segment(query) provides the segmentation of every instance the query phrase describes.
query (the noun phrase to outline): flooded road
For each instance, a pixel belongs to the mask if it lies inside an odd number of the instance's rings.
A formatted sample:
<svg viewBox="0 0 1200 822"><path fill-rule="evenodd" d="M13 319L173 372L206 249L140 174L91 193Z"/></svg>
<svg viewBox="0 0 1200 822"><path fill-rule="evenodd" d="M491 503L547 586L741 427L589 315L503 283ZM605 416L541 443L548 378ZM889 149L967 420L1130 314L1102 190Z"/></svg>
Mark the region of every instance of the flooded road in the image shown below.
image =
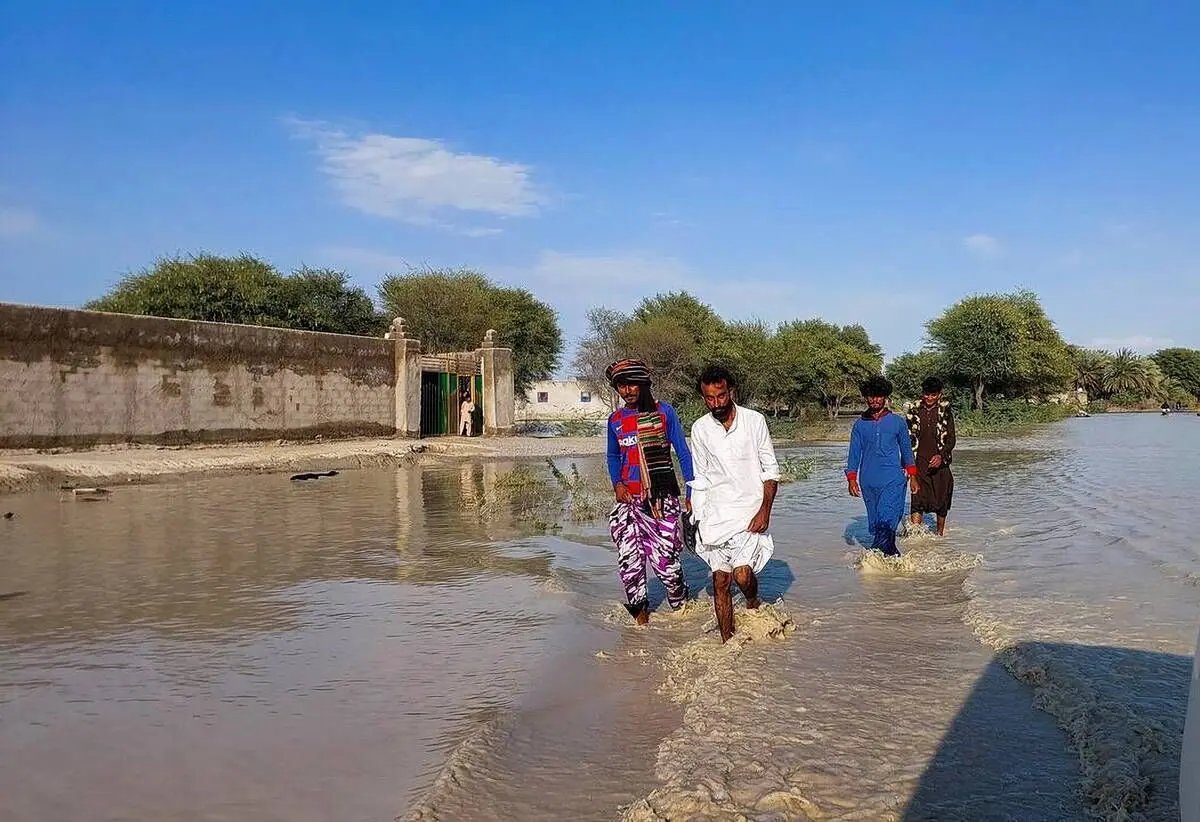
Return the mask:
<svg viewBox="0 0 1200 822"><path fill-rule="evenodd" d="M549 533L513 506L486 503L515 465L496 462L349 472L306 484L278 476L237 477L118 489L103 503L40 492L6 498L16 517L0 524L0 818L11 820L734 819L994 819L1176 819L1178 742L1200 609L1200 553L1186 512L1200 477L1200 419L1180 415L1075 419L1023 439L964 448L954 462L958 489L946 539L911 534L899 565L864 556L862 503L845 495L840 448L787 451L816 461L811 478L783 487L772 523L778 553L763 575L762 594L778 604L761 617L738 616L752 642L718 645L702 565L691 556L686 567L697 601L680 615L657 613L648 629L633 629L625 616L603 522L567 522ZM602 477L599 461L579 461L583 473Z"/></svg>

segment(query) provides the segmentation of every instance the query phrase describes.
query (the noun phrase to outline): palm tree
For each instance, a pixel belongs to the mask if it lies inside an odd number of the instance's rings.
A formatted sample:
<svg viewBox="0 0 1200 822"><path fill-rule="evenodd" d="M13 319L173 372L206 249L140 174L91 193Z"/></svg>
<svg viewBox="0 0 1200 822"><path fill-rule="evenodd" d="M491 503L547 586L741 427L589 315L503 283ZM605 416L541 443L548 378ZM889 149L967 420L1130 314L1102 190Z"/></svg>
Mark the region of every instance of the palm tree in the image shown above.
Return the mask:
<svg viewBox="0 0 1200 822"><path fill-rule="evenodd" d="M1164 376L1160 384L1158 393L1160 399L1173 404L1177 403L1185 405L1190 405L1192 400L1191 396L1182 382L1175 378L1170 376Z"/></svg>
<svg viewBox="0 0 1200 822"><path fill-rule="evenodd" d="M1142 360L1144 369L1142 393L1145 397L1153 399L1165 399L1165 382L1166 378L1157 362L1147 357Z"/></svg>
<svg viewBox="0 0 1200 822"><path fill-rule="evenodd" d="M1091 399L1105 394L1106 376L1108 372L1110 357L1106 352L1080 348L1071 347L1070 352L1073 361L1075 372L1073 380L1073 386L1084 391Z"/></svg>
<svg viewBox="0 0 1200 822"><path fill-rule="evenodd" d="M1104 391L1110 394L1125 393L1136 393L1145 394L1151 386L1153 379L1146 366L1147 360L1128 348L1122 348L1110 357L1104 378Z"/></svg>

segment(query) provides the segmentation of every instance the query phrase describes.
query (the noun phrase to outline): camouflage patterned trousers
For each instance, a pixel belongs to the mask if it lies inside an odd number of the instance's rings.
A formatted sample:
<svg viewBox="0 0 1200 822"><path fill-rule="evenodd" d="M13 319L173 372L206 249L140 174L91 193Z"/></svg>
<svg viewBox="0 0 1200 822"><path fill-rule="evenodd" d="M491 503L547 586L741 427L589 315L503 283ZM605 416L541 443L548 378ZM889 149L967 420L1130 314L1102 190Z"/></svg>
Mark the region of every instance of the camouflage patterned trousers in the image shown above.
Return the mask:
<svg viewBox="0 0 1200 822"><path fill-rule="evenodd" d="M679 608L689 595L681 564L682 542L680 525L682 506L678 496L661 500L662 519L656 519L644 509L642 500L636 497L632 504L617 503L610 516L610 532L618 554L619 573L628 602L627 609L635 615L648 604L646 566L649 565L666 589L668 602L672 608Z"/></svg>

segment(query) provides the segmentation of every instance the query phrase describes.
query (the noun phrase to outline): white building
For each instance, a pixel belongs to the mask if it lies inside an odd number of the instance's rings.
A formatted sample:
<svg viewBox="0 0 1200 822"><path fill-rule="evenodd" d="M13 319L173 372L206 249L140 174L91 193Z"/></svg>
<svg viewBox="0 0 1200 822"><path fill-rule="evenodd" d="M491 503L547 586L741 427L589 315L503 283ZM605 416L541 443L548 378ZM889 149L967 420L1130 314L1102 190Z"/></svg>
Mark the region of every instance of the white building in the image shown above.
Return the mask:
<svg viewBox="0 0 1200 822"><path fill-rule="evenodd" d="M518 421L541 420L605 419L612 410L613 393L606 390L603 395L593 392L589 386L578 380L551 380L532 383L524 398L518 397L516 415Z"/></svg>

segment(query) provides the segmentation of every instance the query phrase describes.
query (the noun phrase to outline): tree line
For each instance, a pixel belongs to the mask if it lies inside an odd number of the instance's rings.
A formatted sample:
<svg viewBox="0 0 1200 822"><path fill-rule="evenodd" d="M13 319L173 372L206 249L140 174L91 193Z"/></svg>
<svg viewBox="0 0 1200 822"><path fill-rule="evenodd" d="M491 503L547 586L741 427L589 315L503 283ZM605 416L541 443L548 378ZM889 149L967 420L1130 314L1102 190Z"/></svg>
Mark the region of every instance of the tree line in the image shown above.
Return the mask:
<svg viewBox="0 0 1200 822"><path fill-rule="evenodd" d="M186 257L162 258L144 270L125 275L107 294L84 305L89 310L288 328L331 333L382 336L395 316L405 317L407 331L429 352L472 351L480 345L487 330L496 329L498 345L514 349L515 386L522 392L536 380L549 378L558 366L564 342L555 310L524 289L501 287L473 270L411 269L405 273L387 276L377 286L378 305L363 289L352 286L345 271L304 267L286 275L265 261L250 255L227 257L202 254Z"/></svg>
<svg viewBox="0 0 1200 822"><path fill-rule="evenodd" d="M923 375L936 374L952 385L970 392L971 408L983 409L986 395L1015 399L1037 400L1081 389L1089 400L1129 407L1162 402L1190 405L1200 399L1200 350L1181 348L1165 349L1149 357L1124 348L1114 353L1067 344L1046 315L1033 291L1023 290L1014 293L983 295L966 298L926 324L928 346L920 352L902 354L890 363L886 372L901 394L916 397Z"/></svg>
<svg viewBox="0 0 1200 822"><path fill-rule="evenodd" d="M501 286L470 269L415 268L383 278L373 299L342 271L303 267L286 275L254 255L226 257L204 254L160 259L146 269L126 275L105 295L84 305L92 310L380 336L394 316L405 317L407 329L431 353L476 349L488 329L496 329L499 343L514 350L515 385L522 393L536 381L550 378L559 367L564 345L557 312L525 289ZM820 319L796 319L772 326L760 321L729 321L691 294L683 291L648 296L629 314L598 306L588 312L587 329L570 364L571 373L602 397L611 395L603 371L616 358L631 356L646 360L655 373L657 395L682 407L694 400L693 377L705 363L722 363L739 376L742 401L777 415L793 416L813 408L833 418L858 399L860 382L885 370L883 352L861 325L839 325ZM1031 290L966 297L926 323L926 347L894 358L885 369L900 398L916 398L923 378L937 374L970 407L981 410L994 398L1041 400L1080 388L1092 399L1128 406L1162 401L1189 404L1200 398L1200 350L1173 347L1145 357L1128 350L1102 352L1067 344Z"/></svg>
<svg viewBox="0 0 1200 822"><path fill-rule="evenodd" d="M722 364L738 376L740 401L780 414L792 415L806 406L818 406L835 417L845 403L857 397L859 383L882 369L883 351L859 325L840 326L818 319L799 319L771 327L760 321L726 321L711 307L687 292L673 292L646 298L628 315L606 308L593 308L588 314L588 330L577 349L572 365L573 373L596 392L608 395L611 390L604 379L604 368L617 357L632 356L646 361L656 379L655 395L681 407L695 401L694 377L706 363Z"/></svg>

